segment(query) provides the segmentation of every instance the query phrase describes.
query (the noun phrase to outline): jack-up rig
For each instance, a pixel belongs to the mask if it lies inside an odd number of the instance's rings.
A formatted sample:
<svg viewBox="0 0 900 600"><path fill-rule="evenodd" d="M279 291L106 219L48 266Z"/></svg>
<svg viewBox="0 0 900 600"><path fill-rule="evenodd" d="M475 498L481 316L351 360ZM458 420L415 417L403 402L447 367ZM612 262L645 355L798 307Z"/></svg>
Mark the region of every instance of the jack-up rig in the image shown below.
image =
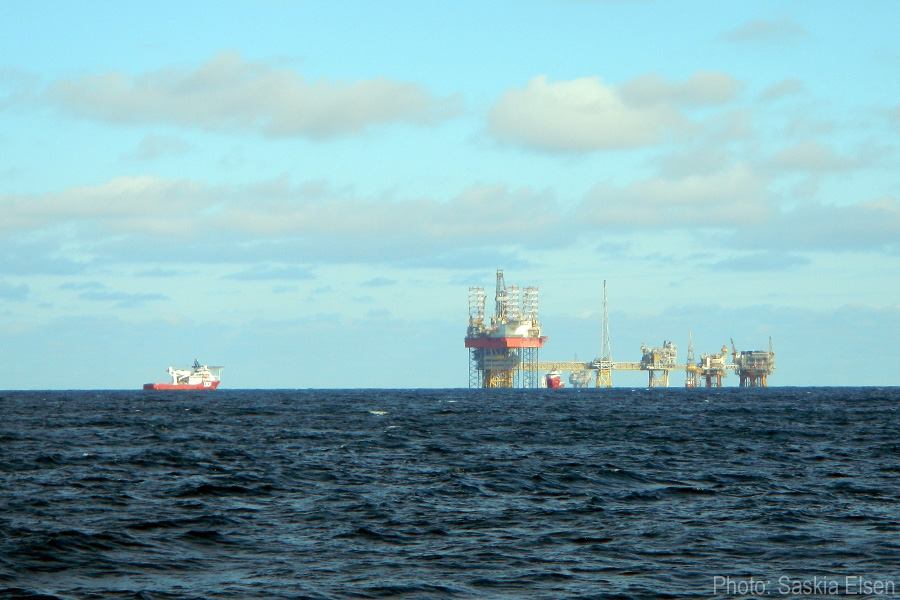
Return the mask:
<svg viewBox="0 0 900 600"><path fill-rule="evenodd" d="M502 270L497 270L495 312L488 325L485 321L485 293L482 287L469 287L469 323L464 346L470 350L469 371L469 387L500 388L523 387L538 388L538 352L547 338L541 334L541 326L538 320L538 289L534 287L525 287L520 298L520 289L516 286L506 287Z"/></svg>
<svg viewBox="0 0 900 600"><path fill-rule="evenodd" d="M736 371L740 380L740 387L767 387L767 378L775 369L771 338L768 350L738 351L732 339L732 363L727 363L727 348L723 346L720 353L701 355L700 361L695 363L692 339L690 333L687 364L677 364L677 345L667 340L661 347L651 348L642 345L642 359L638 362L614 362L611 357L606 282L603 282L603 316L600 356L592 361L539 362L538 351L546 341L538 319L538 287L527 287L521 290L516 286L506 286L502 270L497 270L495 312L488 325L485 320L486 295L483 287L469 287L469 321L465 343L469 353L469 388L559 387L559 372L570 371L569 381L576 387L588 387L593 379L597 387L612 387L612 370L647 371L650 387L668 387L670 371L685 371L685 387L721 387L728 371ZM539 372L548 372L545 381L539 378Z"/></svg>

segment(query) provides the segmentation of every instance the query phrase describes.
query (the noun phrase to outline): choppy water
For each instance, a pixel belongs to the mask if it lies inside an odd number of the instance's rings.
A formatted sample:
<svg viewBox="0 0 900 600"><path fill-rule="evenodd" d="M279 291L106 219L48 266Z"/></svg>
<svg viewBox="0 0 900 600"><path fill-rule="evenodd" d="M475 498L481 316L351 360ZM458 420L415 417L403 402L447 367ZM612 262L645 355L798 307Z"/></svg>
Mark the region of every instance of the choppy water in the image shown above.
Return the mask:
<svg viewBox="0 0 900 600"><path fill-rule="evenodd" d="M147 392L0 392L0 598L104 598L601 598L814 597L823 581L850 597L856 581L900 588L900 388L728 388L716 390L650 390L228 391L169 395Z"/></svg>

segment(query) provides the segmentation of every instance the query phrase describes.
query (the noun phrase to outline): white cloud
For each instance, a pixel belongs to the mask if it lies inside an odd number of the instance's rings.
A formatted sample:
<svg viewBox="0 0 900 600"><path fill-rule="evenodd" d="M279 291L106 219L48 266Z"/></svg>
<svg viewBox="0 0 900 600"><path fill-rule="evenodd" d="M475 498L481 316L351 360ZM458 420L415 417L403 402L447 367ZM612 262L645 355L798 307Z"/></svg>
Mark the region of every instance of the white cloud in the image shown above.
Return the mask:
<svg viewBox="0 0 900 600"><path fill-rule="evenodd" d="M376 277L363 282L360 285L364 287L387 287L396 285L398 281L394 279L382 277Z"/></svg>
<svg viewBox="0 0 900 600"><path fill-rule="evenodd" d="M715 269L726 271L753 272L781 271L809 264L811 259L799 255L768 250L744 255L731 256L715 262L710 266Z"/></svg>
<svg viewBox="0 0 900 600"><path fill-rule="evenodd" d="M838 128L837 124L834 120L821 119L810 116L804 111L790 119L785 125L783 135L789 138L795 139L800 138L811 138L817 136L824 136L835 132Z"/></svg>
<svg viewBox="0 0 900 600"><path fill-rule="evenodd" d="M419 85L380 78L362 81L305 80L299 73L260 62L247 62L236 52L222 51L197 69L189 70L171 67L137 76L114 72L63 79L50 86L45 95L49 101L78 116L114 123L165 123L208 130L253 131L274 137L307 136L320 139L360 132L375 124L405 123L430 124L455 114L459 109L458 98L437 98Z"/></svg>
<svg viewBox="0 0 900 600"><path fill-rule="evenodd" d="M813 140L808 140L783 149L774 156L770 162L772 166L779 169L818 172L832 172L850 169L858 165L858 160L838 155L833 149Z"/></svg>
<svg viewBox="0 0 900 600"><path fill-rule="evenodd" d="M764 89L760 96L760 100L767 102L774 101L794 95L798 95L805 92L805 86L800 80L792 78L788 78L775 83Z"/></svg>
<svg viewBox="0 0 900 600"><path fill-rule="evenodd" d="M559 236L548 235L562 219L551 198L526 189L511 190L501 185L473 187L446 201L424 198L384 201L356 197L320 184L293 186L280 179L248 186L214 187L187 180L172 180L146 175L133 177L117 177L104 184L74 187L52 195L0 195L0 209L4 214L3 228L20 245L29 239L43 238L43 244L25 244L39 251L40 261L33 255L29 263L77 271L104 262L173 260L248 264L270 262L294 264L298 262L374 262L436 258L461 247L518 245L537 237L544 243L559 243ZM305 278L304 270L270 267L253 273L254 278ZM60 265L58 257L66 257L65 265ZM249 278L249 272L234 277Z"/></svg>
<svg viewBox="0 0 900 600"><path fill-rule="evenodd" d="M165 156L172 156L184 154L190 147L188 143L177 137L148 134L141 141L137 150L131 157L143 160L151 160Z"/></svg>
<svg viewBox="0 0 900 600"><path fill-rule="evenodd" d="M559 82L550 82L544 74L534 78L523 88L513 88L506 91L492 109L489 118L489 131L501 140L543 150L560 151L588 151L606 149L632 148L657 143L668 131L685 126L687 119L667 103L631 104L616 87L605 85L599 77L588 77Z"/></svg>
<svg viewBox="0 0 900 600"><path fill-rule="evenodd" d="M396 201L379 201L334 195L323 189L297 189L276 184L246 189L242 194L253 202L233 203L229 210L211 217L210 224L222 230L238 231L254 236L269 238L293 234L301 234L318 238L337 237L355 240L370 240L385 236L395 245L402 246L406 244L451 245L467 240L489 237L495 240L516 240L521 236L545 228L556 220L546 198L527 190L512 191L501 185L471 187L447 202L424 198Z"/></svg>
<svg viewBox="0 0 900 600"><path fill-rule="evenodd" d="M702 123L706 145L724 147L728 142L752 140L757 135L758 131L753 119L754 115L749 109L732 109L715 113L704 119Z"/></svg>
<svg viewBox="0 0 900 600"><path fill-rule="evenodd" d="M104 184L77 186L55 194L38 195L6 194L0 195L0 208L4 215L0 229L10 232L45 229L50 227L92 224L123 232L141 231L162 234L185 234L193 231L198 224L188 217L194 214L198 204L209 204L211 191L200 184L182 180L169 180L149 175L117 177Z"/></svg>
<svg viewBox="0 0 900 600"><path fill-rule="evenodd" d="M810 202L789 211L776 214L770 222L761 227L736 231L732 242L736 247L797 250L820 250L836 252L853 251L872 251L893 254L900 253L900 204L895 197L886 196L872 201L845 206L828 206L818 203Z"/></svg>
<svg viewBox="0 0 900 600"><path fill-rule="evenodd" d="M732 161L732 155L720 145L704 144L692 147L682 148L675 152L661 157L657 162L660 175L674 179L692 175L711 175L727 168Z"/></svg>
<svg viewBox="0 0 900 600"><path fill-rule="evenodd" d="M310 280L316 277L310 268L293 265L286 265L275 267L271 265L259 265L252 268L228 276L229 279L246 280Z"/></svg>
<svg viewBox="0 0 900 600"><path fill-rule="evenodd" d="M622 86L621 95L626 102L635 106L646 106L667 103L689 106L721 105L733 100L743 85L727 73L703 71L695 73L686 82L672 82L664 80L658 73L649 73L634 79Z"/></svg>
<svg viewBox="0 0 900 600"><path fill-rule="evenodd" d="M59 286L59 289L77 291L79 299L95 302L111 303L118 308L132 308L142 306L149 302L170 300L168 296L159 293L127 292L109 289L105 284L95 281L90 281L81 283L74 283L70 282Z"/></svg>
<svg viewBox="0 0 900 600"><path fill-rule="evenodd" d="M63 239L45 232L35 232L27 231L20 235L0 235L0 273L16 275L50 274L55 275L70 275L83 272L92 266L93 262L82 257L73 257L70 252L66 252Z"/></svg>
<svg viewBox="0 0 900 600"><path fill-rule="evenodd" d="M314 276L311 266L326 264L384 264L454 268L467 264L527 264L531 259L527 250L572 248L595 237L651 231L678 231L696 238L714 235L735 249L834 250L896 252L900 231L900 208L893 197L837 209L812 202L786 214L776 211L768 177L744 164L727 164L727 156L694 154L694 161L709 161L707 168L690 170L685 165L692 156L682 157L666 176L655 176L626 185L598 184L573 211L565 211L550 194L498 185L472 187L445 201L429 198L382 200L362 198L318 183L294 186L281 179L250 186L209 186L196 182L145 176L116 178L102 185L76 187L53 195L0 197L6 231L0 268L3 273L87 273L119 263L226 264L243 266L231 279L303 280ZM129 302L153 300L149 297L118 297L106 290L97 290L91 299Z"/></svg>
<svg viewBox="0 0 900 600"><path fill-rule="evenodd" d="M711 228L732 228L765 223L772 217L771 194L766 190L767 180L746 166L736 165L716 172L688 175L676 178L655 177L623 187L598 185L578 210L578 218L596 227L608 230L614 228L642 229L659 227L700 229Z"/></svg>
<svg viewBox="0 0 900 600"><path fill-rule="evenodd" d="M760 19L747 22L737 28L731 30L722 35L722 40L730 42L790 42L806 35L805 30L796 22L788 18L774 19Z"/></svg>

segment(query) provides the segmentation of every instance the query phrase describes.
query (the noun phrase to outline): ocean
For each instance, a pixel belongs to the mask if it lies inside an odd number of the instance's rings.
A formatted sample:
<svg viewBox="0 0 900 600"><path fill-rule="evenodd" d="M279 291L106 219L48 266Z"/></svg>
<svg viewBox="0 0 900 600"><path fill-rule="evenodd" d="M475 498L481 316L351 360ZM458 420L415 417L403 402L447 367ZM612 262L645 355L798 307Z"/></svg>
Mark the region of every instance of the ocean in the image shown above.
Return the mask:
<svg viewBox="0 0 900 600"><path fill-rule="evenodd" d="M468 599L900 597L900 388L770 388L700 389L428 390L219 390L212 392L74 391L0 391L0 598L71 599L307 599L374 598Z"/></svg>

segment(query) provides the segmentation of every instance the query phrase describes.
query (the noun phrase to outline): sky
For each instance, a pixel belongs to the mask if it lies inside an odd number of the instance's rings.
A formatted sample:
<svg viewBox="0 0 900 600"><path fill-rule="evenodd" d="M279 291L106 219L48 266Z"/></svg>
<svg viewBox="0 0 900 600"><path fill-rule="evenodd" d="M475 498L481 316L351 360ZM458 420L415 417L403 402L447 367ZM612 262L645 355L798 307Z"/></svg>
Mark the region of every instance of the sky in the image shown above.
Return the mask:
<svg viewBox="0 0 900 600"><path fill-rule="evenodd" d="M673 341L683 363L691 336L695 354L768 348L771 339L777 365L770 386L900 385L900 3L890 0L707 1L703 0L430 0L5 1L0 15L0 389L135 389L195 360L224 367L222 388L442 388L468 386L467 322L469 286L482 286L491 300L498 268L509 285L538 286L545 343L540 360L590 360L600 353L603 283L607 281L610 340L614 361L640 361L641 347ZM646 386L646 374L615 372L613 386Z"/></svg>

